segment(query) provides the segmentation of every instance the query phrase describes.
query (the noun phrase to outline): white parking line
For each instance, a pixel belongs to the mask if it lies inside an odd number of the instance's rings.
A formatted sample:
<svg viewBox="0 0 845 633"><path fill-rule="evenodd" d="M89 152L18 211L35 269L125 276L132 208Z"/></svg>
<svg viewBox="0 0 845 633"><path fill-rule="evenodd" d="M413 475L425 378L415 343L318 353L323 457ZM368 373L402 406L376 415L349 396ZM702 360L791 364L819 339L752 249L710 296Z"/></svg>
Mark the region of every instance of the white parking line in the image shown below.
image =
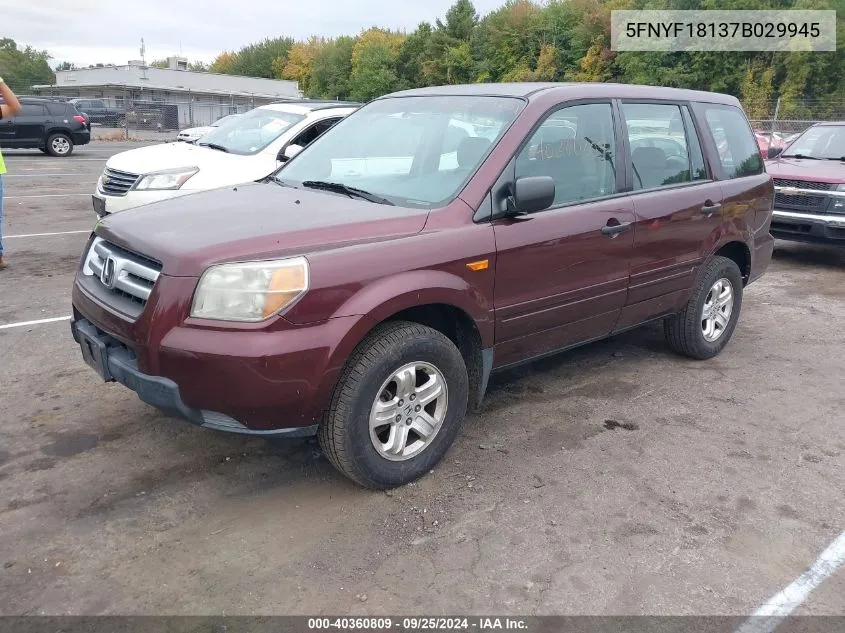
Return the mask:
<svg viewBox="0 0 845 633"><path fill-rule="evenodd" d="M37 194L33 195L13 196L5 196L5 199L17 199L38 198L55 197L78 196L91 196L91 192L85 193L72 193L50 194Z"/></svg>
<svg viewBox="0 0 845 633"><path fill-rule="evenodd" d="M10 178L38 178L47 175L54 177L76 176L85 175L77 172L73 173L51 173L37 174L5 174L3 179Z"/></svg>
<svg viewBox="0 0 845 633"><path fill-rule="evenodd" d="M760 607L735 633L772 633L780 625L782 621L809 597L810 593L845 564L845 532L844 532L826 548L811 567L794 581Z"/></svg>
<svg viewBox="0 0 845 633"><path fill-rule="evenodd" d="M77 230L58 232L39 233L33 234L4 235L4 239L21 238L29 238L36 237L53 236L75 234L86 233L90 233L91 229L86 230Z"/></svg>
<svg viewBox="0 0 845 633"><path fill-rule="evenodd" d="M70 320L73 315L67 315L65 316L20 322L0 325L0 330L48 323Z"/></svg>

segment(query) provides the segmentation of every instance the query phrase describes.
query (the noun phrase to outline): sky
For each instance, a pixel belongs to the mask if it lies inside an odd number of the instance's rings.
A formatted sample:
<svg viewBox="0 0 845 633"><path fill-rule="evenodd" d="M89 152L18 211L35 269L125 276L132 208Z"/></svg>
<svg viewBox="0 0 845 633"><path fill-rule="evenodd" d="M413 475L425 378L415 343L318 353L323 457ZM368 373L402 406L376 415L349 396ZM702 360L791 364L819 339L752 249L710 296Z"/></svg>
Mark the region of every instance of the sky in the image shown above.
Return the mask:
<svg viewBox="0 0 845 633"><path fill-rule="evenodd" d="M69 2L54 0L28 0L20 3L3 3L1 37L10 37L20 45L27 44L51 54L51 66L66 61L82 66L98 63L124 64L131 59L139 59L140 41L144 38L147 62L180 53L191 61L212 61L221 50L236 50L245 45L268 37L285 36L304 39L313 34L326 36L353 35L373 25L411 31L422 21L434 22L435 18L443 16L455 0L399 0L389 4L383 0L133 0L73 0ZM504 0L473 0L477 10L481 16L504 4Z"/></svg>

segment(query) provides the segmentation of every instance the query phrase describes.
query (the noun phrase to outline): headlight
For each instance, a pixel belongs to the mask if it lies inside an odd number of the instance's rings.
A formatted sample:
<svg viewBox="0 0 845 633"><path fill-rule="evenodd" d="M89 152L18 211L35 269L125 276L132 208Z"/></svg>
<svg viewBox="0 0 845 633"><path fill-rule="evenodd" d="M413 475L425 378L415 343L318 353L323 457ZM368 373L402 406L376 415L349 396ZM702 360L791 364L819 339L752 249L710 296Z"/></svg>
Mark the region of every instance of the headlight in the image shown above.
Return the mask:
<svg viewBox="0 0 845 633"><path fill-rule="evenodd" d="M845 191L845 184L840 184L835 187L835 191L839 191L840 192Z"/></svg>
<svg viewBox="0 0 845 633"><path fill-rule="evenodd" d="M135 187L136 190L177 190L189 179L199 171L198 167L183 167L185 168L174 169L151 173L142 177Z"/></svg>
<svg viewBox="0 0 845 633"><path fill-rule="evenodd" d="M307 260L301 257L287 259L269 261L223 264L210 267L203 274L196 290L191 311L193 317L218 320L256 322L264 320L290 306L308 290L309 270Z"/></svg>

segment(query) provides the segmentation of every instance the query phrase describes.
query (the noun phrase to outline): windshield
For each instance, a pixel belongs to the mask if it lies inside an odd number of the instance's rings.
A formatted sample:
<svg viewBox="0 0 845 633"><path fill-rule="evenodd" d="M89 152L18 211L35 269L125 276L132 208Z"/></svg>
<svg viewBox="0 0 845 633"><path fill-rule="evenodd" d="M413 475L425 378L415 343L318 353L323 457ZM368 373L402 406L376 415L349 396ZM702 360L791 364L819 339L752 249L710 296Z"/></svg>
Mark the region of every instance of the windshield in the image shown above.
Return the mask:
<svg viewBox="0 0 845 633"><path fill-rule="evenodd" d="M277 181L295 186L317 182L329 182L356 188L384 198L397 205L424 207L440 206L451 200L477 168L523 107L522 99L502 97L463 97L400 97L377 100L359 109L316 140L277 174Z"/></svg>
<svg viewBox="0 0 845 633"><path fill-rule="evenodd" d="M822 125L810 128L802 134L783 152L783 156L803 155L811 158L839 160L845 155L845 126Z"/></svg>
<svg viewBox="0 0 845 633"><path fill-rule="evenodd" d="M304 119L303 115L262 108L258 108L228 121L208 132L198 144L205 146L214 146L221 148L230 153L246 155L254 154L262 150L279 137L282 133L293 125Z"/></svg>
<svg viewBox="0 0 845 633"><path fill-rule="evenodd" d="M211 124L211 127L219 127L224 124L232 121L236 119L242 115L236 114L232 114L223 117Z"/></svg>

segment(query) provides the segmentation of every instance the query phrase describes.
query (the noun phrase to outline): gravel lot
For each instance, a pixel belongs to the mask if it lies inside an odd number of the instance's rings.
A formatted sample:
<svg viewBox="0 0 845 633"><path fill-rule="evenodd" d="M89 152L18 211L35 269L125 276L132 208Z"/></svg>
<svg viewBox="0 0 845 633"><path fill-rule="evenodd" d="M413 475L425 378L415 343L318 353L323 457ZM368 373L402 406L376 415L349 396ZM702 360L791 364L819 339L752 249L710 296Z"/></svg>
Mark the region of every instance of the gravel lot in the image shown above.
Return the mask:
<svg viewBox="0 0 845 633"><path fill-rule="evenodd" d="M363 491L337 475L312 441L271 442L205 431L160 415L121 386L99 384L70 337L67 320L0 330L0 614L362 614L395 613L628 614L748 614L804 572L845 527L845 395L845 250L779 243L769 274L748 289L734 340L719 358L706 362L687 361L666 351L659 326L651 326L495 377L483 409L468 419L460 439L437 469L420 482L386 494ZM72 274L94 220L89 196L108 156L133 145L95 142L63 160L32 152L7 152L6 196L8 270L0 275L0 325L69 315ZM845 569L823 582L797 612L845 615ZM67 231L79 233L30 237L14 237Z"/></svg>

